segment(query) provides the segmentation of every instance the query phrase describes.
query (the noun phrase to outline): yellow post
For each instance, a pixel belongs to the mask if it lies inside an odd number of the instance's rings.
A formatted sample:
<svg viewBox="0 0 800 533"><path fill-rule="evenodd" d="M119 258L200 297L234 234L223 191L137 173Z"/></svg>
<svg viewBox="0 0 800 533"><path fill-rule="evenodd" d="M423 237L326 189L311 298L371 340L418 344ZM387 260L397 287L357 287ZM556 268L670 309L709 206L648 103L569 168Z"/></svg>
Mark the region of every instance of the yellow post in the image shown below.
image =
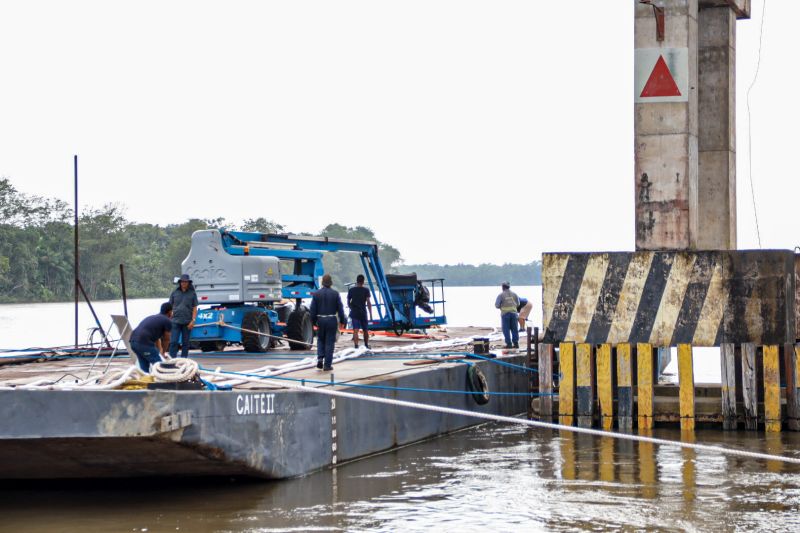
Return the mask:
<svg viewBox="0 0 800 533"><path fill-rule="evenodd" d="M577 346L576 359L576 404L577 424L581 427L592 427L593 423L594 407L593 364L592 359L593 345L586 343L579 343Z"/></svg>
<svg viewBox="0 0 800 533"><path fill-rule="evenodd" d="M653 429L653 418L653 354L652 345L647 343L637 343L637 396L638 418L638 428L643 429Z"/></svg>
<svg viewBox="0 0 800 533"><path fill-rule="evenodd" d="M559 422L564 425L573 425L574 405L575 379L574 367L575 363L574 343L560 343L559 352L560 384L559 382Z"/></svg>
<svg viewBox="0 0 800 533"><path fill-rule="evenodd" d="M695 396L693 372L693 357L692 346L689 344L678 344L678 353L679 385L680 421L681 431L693 431L695 427Z"/></svg>
<svg viewBox="0 0 800 533"><path fill-rule="evenodd" d="M622 343L616 346L617 370L617 380L618 426L620 430L629 431L632 429L633 402L632 379L632 370L631 347L630 343Z"/></svg>
<svg viewBox="0 0 800 533"><path fill-rule="evenodd" d="M780 386L779 363L779 347L775 345L763 347L763 368L764 390L765 428L765 432L781 432L781 401Z"/></svg>
<svg viewBox="0 0 800 533"><path fill-rule="evenodd" d="M601 426L605 430L611 430L613 427L613 399L614 397L612 385L612 369L611 344L603 344L598 347L596 354L597 378L597 391L600 407Z"/></svg>

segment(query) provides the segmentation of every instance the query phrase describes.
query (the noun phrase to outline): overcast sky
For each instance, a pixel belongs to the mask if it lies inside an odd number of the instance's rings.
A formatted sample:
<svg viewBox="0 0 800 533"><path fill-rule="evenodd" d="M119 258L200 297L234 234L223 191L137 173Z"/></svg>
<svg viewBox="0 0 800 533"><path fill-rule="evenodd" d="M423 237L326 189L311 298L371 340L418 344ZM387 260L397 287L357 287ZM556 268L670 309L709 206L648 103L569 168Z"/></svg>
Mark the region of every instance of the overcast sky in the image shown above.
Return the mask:
<svg viewBox="0 0 800 533"><path fill-rule="evenodd" d="M380 239L399 248L407 262L472 263L530 262L544 251L629 250L634 247L633 100L633 0L477 1L462 0L226 2L24 2L1 0L0 17L0 176L7 177L23 192L72 200L72 154L79 154L81 206L123 203L131 220L164 224L220 216L234 221L261 216L284 224L290 231L317 231L331 222L372 227ZM789 248L800 245L798 165L797 36L800 2L768 0L760 74L752 93L753 177L763 246ZM762 0L753 0L753 19L738 22L737 79L738 117L738 247L758 248L748 172L746 92L755 71Z"/></svg>

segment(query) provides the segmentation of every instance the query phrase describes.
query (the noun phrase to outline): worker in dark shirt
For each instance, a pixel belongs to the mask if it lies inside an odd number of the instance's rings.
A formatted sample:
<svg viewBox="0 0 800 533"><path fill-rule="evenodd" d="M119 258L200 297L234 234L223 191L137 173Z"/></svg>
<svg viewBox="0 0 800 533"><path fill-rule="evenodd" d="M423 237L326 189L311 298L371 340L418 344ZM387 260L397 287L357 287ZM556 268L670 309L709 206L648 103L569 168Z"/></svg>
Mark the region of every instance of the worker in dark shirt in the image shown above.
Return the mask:
<svg viewBox="0 0 800 533"><path fill-rule="evenodd" d="M197 313L198 299L189 275L183 274L179 279L177 287L170 296L169 302L172 306L173 310L171 334L171 340L169 346L169 353L171 357L175 357L177 353L179 346L181 347L181 357L188 357L190 338L190 331L194 326Z"/></svg>
<svg viewBox="0 0 800 533"><path fill-rule="evenodd" d="M372 317L371 297L370 290L364 286L365 277L360 273L356 279L356 285L352 287L348 290L347 300L350 311L349 315L351 320L353 332L353 339L355 348L359 348L359 329L363 330L365 348L369 349L368 319L367 308L369 311L369 317L370 321Z"/></svg>
<svg viewBox="0 0 800 533"><path fill-rule="evenodd" d="M325 371L332 371L332 360L337 331L337 324L346 325L346 321L342 302L339 293L332 289L332 279L329 274L325 274L322 279L322 288L313 294L310 309L312 323L318 327L317 353L318 357L317 367Z"/></svg>
<svg viewBox="0 0 800 533"><path fill-rule="evenodd" d="M161 305L160 314L148 316L133 331L130 338L131 347L136 355L142 371L149 372L150 365L161 361L161 357L166 351L165 347L169 341L170 332L172 328L172 306L168 301Z"/></svg>

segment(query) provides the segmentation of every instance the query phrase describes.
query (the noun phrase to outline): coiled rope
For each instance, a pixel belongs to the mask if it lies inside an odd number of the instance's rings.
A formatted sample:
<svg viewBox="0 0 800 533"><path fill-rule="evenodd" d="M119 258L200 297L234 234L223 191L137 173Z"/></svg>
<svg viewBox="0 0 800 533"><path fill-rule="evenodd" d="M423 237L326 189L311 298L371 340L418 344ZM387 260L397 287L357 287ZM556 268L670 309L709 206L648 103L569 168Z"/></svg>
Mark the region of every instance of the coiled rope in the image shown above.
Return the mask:
<svg viewBox="0 0 800 533"><path fill-rule="evenodd" d="M150 372L157 382L172 383L187 381L196 375L199 367L198 363L188 358L173 358L166 361L162 361L151 365Z"/></svg>

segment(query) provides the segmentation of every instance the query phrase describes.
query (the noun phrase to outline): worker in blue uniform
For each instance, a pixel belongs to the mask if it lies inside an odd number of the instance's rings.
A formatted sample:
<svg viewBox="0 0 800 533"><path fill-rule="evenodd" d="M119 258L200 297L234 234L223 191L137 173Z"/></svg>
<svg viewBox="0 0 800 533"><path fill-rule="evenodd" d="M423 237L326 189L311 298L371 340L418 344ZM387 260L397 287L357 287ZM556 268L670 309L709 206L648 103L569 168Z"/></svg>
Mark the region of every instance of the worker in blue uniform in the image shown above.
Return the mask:
<svg viewBox="0 0 800 533"><path fill-rule="evenodd" d="M332 278L329 274L325 274L322 279L322 288L313 294L310 309L312 323L318 327L317 352L318 357L317 368L327 371L332 370L332 360L338 325L345 326L346 322L342 301L338 292L332 289Z"/></svg>
<svg viewBox="0 0 800 533"><path fill-rule="evenodd" d="M161 356L165 354L167 345L169 341L171 328L172 306L168 301L161 305L160 314L148 316L134 329L129 340L133 351L137 357L141 368L145 372L149 372L150 365L161 361Z"/></svg>
<svg viewBox="0 0 800 533"><path fill-rule="evenodd" d="M179 277L178 286L171 294L169 301L173 308L171 336L169 347L169 353L171 357L175 357L180 345L181 349L181 357L188 357L190 342L190 331L194 326L197 313L198 299L189 274L184 274Z"/></svg>
<svg viewBox="0 0 800 533"><path fill-rule="evenodd" d="M359 329L363 330L364 340L364 346L369 350L368 313L369 310L369 320L372 316L372 310L370 290L364 286L365 278L364 274L359 274L356 279L356 285L352 287L348 290L347 299L348 306L350 310L350 319L352 324L354 347L359 348Z"/></svg>
<svg viewBox="0 0 800 533"><path fill-rule="evenodd" d="M501 285L502 291L497 297L495 303L495 307L501 311L501 324L506 348L519 348L518 319L517 309L520 303L518 295L510 290L510 282L505 282Z"/></svg>

